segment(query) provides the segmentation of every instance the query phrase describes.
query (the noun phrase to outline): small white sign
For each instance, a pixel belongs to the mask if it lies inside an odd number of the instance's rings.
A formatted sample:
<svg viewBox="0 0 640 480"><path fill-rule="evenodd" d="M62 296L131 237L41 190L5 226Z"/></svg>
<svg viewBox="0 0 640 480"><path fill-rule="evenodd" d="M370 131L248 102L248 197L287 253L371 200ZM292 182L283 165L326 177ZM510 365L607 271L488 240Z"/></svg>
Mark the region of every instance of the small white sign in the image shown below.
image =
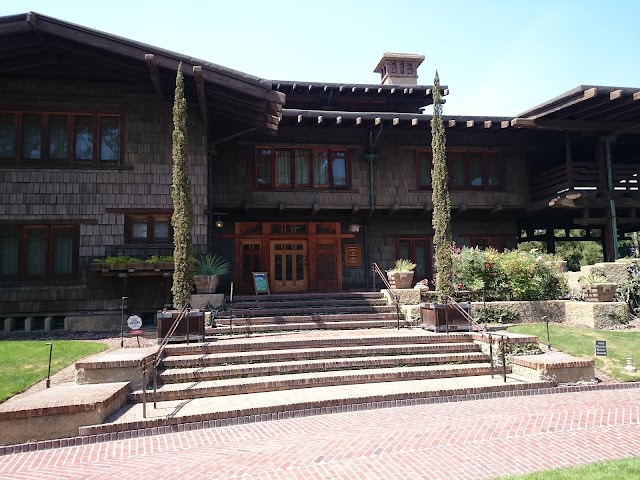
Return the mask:
<svg viewBox="0 0 640 480"><path fill-rule="evenodd" d="M127 323L130 329L135 330L137 330L141 328L142 324L142 320L139 316L135 315L132 315L128 318Z"/></svg>

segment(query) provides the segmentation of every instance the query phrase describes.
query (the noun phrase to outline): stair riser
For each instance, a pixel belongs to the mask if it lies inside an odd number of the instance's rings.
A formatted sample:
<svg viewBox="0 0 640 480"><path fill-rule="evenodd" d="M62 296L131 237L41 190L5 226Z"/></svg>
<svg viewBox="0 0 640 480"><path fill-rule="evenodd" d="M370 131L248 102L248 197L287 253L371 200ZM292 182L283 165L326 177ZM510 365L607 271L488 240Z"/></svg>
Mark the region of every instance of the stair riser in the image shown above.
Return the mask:
<svg viewBox="0 0 640 480"><path fill-rule="evenodd" d="M329 301L337 299L348 300L361 300L372 299L377 300L384 299L384 295L379 292L332 292L330 293L308 293L286 294L273 294L269 296L261 295L234 295L234 302L266 302L299 301Z"/></svg>
<svg viewBox="0 0 640 480"><path fill-rule="evenodd" d="M216 317L215 322L217 326L224 327L230 323L234 326L242 326L251 325L255 326L262 325L282 325L296 323L303 323L320 324L344 322L374 321L378 320L393 321L397 322L398 316L394 313L341 314L321 315L303 315L254 317L237 317L234 311L234 316L230 321L229 317ZM402 316L401 322L405 321Z"/></svg>
<svg viewBox="0 0 640 480"><path fill-rule="evenodd" d="M357 307L388 306L386 299L357 299L353 300L347 299L322 299L320 300L301 300L279 301L264 301L264 300L249 302L233 302L233 309L260 309L264 308L283 309L289 309L303 307L350 307L350 306ZM227 303L227 308L231 305Z"/></svg>
<svg viewBox="0 0 640 480"><path fill-rule="evenodd" d="M448 364L485 363L489 361L488 356L479 353L456 356L448 355L434 355L429 358L418 358L414 357L379 359L374 360L366 358L358 359L350 359L346 361L331 361L302 365L284 365L277 367L272 366L266 367L258 365L234 369L218 369L214 371L201 370L193 372L179 372L159 375L159 380L162 384L186 382L214 380L232 378L239 378L280 375L285 374L304 373L316 371L336 371L348 369L352 370L357 369L414 366L422 366Z"/></svg>
<svg viewBox="0 0 640 480"><path fill-rule="evenodd" d="M234 325L231 327L224 326L211 329L206 329L206 336L241 335L261 333L284 332L290 332L316 330L353 330L377 328L396 328L398 322L394 320L380 320L376 321L352 321L321 323L293 323L257 325ZM401 322L401 327L405 326L405 322Z"/></svg>
<svg viewBox="0 0 640 480"><path fill-rule="evenodd" d="M185 355L230 353L234 352L265 351L289 349L326 348L336 348L352 346L389 345L404 345L408 340L407 336L387 337L368 337L364 334L362 338L346 338L303 340L277 340L262 342L240 344L236 343L225 343L219 341L191 344L175 344L167 346L164 357ZM459 343L470 342L471 335L463 333L452 333L447 335L417 335L409 340L415 345L424 344L438 345L450 343Z"/></svg>
<svg viewBox="0 0 640 480"><path fill-rule="evenodd" d="M404 346L403 347L383 346L379 348L343 349L318 349L295 352L271 352L267 354L255 353L250 356L244 355L215 355L192 358L182 356L170 357L165 358L161 364L163 368L198 367L216 366L226 364L240 364L265 363L321 359L392 355L410 355L436 353L453 353L476 352L480 351L480 346L473 344L438 344L434 345L428 344Z"/></svg>
<svg viewBox="0 0 640 480"><path fill-rule="evenodd" d="M454 369L406 372L400 375L394 372L362 375L334 376L289 380L279 380L275 378L260 383L231 385L202 388L195 386L191 389L175 391L158 391L157 401L181 400L228 395L235 395L271 391L275 391L337 385L348 385L370 383L402 381L407 380L424 380L429 379L459 377L491 374L491 369L487 366L474 366ZM137 403L142 402L142 395L139 391L129 395L127 400L131 403ZM148 399L152 399L153 391L148 391ZM507 373L511 373L511 369L507 368Z"/></svg>
<svg viewBox="0 0 640 480"><path fill-rule="evenodd" d="M390 306L360 306L340 307L325 306L321 307L280 308L239 309L233 308L233 318L244 317L254 317L259 316L263 317L276 316L283 316L287 317L292 316L321 315L347 315L366 314L395 313L395 308ZM220 312L217 317L222 319L229 318L231 314L231 310Z"/></svg>

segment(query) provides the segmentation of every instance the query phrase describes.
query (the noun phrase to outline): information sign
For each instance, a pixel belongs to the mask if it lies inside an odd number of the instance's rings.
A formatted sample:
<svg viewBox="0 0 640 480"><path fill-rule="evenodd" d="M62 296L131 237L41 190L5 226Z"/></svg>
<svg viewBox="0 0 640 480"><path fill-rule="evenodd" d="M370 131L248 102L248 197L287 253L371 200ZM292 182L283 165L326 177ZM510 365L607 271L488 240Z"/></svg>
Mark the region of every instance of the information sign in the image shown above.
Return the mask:
<svg viewBox="0 0 640 480"><path fill-rule="evenodd" d="M133 330L137 330L141 328L142 324L142 320L139 316L135 315L132 315L128 317L127 323L130 329Z"/></svg>
<svg viewBox="0 0 640 480"><path fill-rule="evenodd" d="M595 343L595 352L596 356L607 356L607 354L606 341L602 340L596 340Z"/></svg>
<svg viewBox="0 0 640 480"><path fill-rule="evenodd" d="M270 294L268 279L268 272L252 272L254 284L255 291L256 295L263 293Z"/></svg>

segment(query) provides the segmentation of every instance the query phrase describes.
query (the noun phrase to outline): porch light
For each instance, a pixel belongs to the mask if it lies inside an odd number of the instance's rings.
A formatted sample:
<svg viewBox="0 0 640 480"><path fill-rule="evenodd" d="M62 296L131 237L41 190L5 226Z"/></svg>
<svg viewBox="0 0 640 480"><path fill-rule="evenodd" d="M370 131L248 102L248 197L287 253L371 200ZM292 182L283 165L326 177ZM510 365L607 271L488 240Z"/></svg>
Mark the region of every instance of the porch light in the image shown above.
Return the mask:
<svg viewBox="0 0 640 480"><path fill-rule="evenodd" d="M351 221L348 227L348 229L349 233L353 233L355 234L359 233L359 232L361 225L356 222L354 217L352 217Z"/></svg>
<svg viewBox="0 0 640 480"><path fill-rule="evenodd" d="M219 215L218 218L216 222L215 221L215 226L218 228L222 228L224 224Z"/></svg>

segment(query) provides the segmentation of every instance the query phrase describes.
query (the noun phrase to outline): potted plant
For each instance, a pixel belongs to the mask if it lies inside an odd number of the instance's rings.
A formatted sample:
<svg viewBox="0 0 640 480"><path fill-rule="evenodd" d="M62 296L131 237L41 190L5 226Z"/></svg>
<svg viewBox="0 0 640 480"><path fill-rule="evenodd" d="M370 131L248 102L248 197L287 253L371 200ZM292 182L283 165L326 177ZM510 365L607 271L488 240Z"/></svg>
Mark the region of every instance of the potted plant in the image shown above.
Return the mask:
<svg viewBox="0 0 640 480"><path fill-rule="evenodd" d="M229 273L229 263L221 257L217 255L208 255L196 260L196 266L194 280L198 294L208 294L215 293L219 283L219 277Z"/></svg>
<svg viewBox="0 0 640 480"><path fill-rule="evenodd" d="M398 259L395 263L394 267L386 272L390 285L392 289L404 289L411 288L415 271L414 270L417 266L416 264L407 259Z"/></svg>
<svg viewBox="0 0 640 480"><path fill-rule="evenodd" d="M609 302L613 301L618 284L609 282L606 276L599 272L592 272L582 276L578 280L581 285L586 301L593 302Z"/></svg>

